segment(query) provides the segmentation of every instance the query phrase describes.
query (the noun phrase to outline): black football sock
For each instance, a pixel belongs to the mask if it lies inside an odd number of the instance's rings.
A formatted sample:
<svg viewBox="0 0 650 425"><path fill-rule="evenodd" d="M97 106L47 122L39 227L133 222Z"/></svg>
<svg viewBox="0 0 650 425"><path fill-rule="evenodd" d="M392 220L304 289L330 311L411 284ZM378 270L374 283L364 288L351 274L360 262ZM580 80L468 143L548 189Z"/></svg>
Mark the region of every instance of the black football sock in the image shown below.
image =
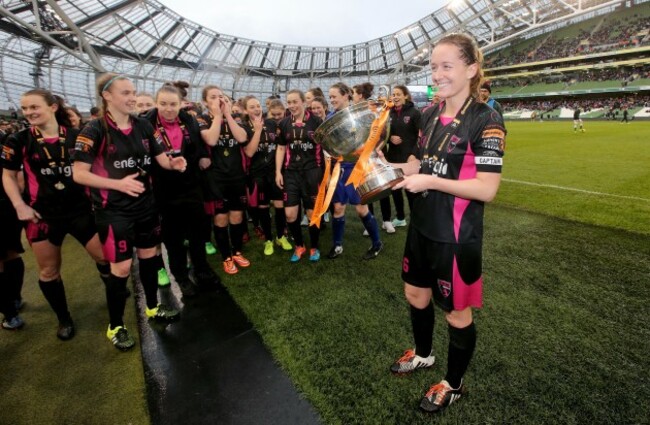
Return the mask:
<svg viewBox="0 0 650 425"><path fill-rule="evenodd" d="M464 328L456 328L449 325L448 370L445 379L449 383L452 388L457 388L461 385L463 377L466 371L474 352L477 337L474 322Z"/></svg>
<svg viewBox="0 0 650 425"><path fill-rule="evenodd" d="M214 225L214 232L215 240L218 249L221 254L224 261L230 257L231 257L231 248L230 244L228 231L228 227L221 227Z"/></svg>
<svg viewBox="0 0 650 425"><path fill-rule="evenodd" d="M253 227L256 227L260 225L259 211L258 207L251 207L247 209L248 217L250 217ZM246 215L244 215L244 220L246 220Z"/></svg>
<svg viewBox="0 0 650 425"><path fill-rule="evenodd" d="M0 312L8 319L15 317L18 313L16 310L14 301L8 277L8 273L4 271L0 271Z"/></svg>
<svg viewBox="0 0 650 425"><path fill-rule="evenodd" d="M241 253L243 245L243 236L245 232L247 226L246 221L238 224L230 224L230 233L231 241L233 249L233 253Z"/></svg>
<svg viewBox="0 0 650 425"><path fill-rule="evenodd" d="M419 309L411 305L410 308L410 313L414 338L416 349L416 355L423 357L427 357L430 356L432 349L433 332L435 320L434 308L432 302L430 301L428 306L422 309Z"/></svg>
<svg viewBox="0 0 650 425"><path fill-rule="evenodd" d="M285 213L284 208L275 208L275 221L277 236L279 238L283 237L287 227L286 217Z"/></svg>
<svg viewBox="0 0 650 425"><path fill-rule="evenodd" d="M22 300L21 294L24 280L25 266L22 258L19 257L12 260L6 261L4 264L4 270L7 274L6 277L10 292L9 294L12 299L18 301Z"/></svg>
<svg viewBox="0 0 650 425"><path fill-rule="evenodd" d="M147 308L151 309L156 307L158 304L158 280L157 273L159 269L159 266L162 260L159 255L150 258L144 259L139 258L139 275L145 295Z"/></svg>
<svg viewBox="0 0 650 425"><path fill-rule="evenodd" d="M128 277L120 277L110 274L108 278L105 281L106 297L109 314L110 328L114 329L118 326L124 326L123 318L126 302L126 293Z"/></svg>
<svg viewBox="0 0 650 425"><path fill-rule="evenodd" d="M288 222L287 225L292 236L294 240L296 246L303 246L304 248L304 243L303 239L301 226L300 223L300 219L299 221L298 219L291 223Z"/></svg>
<svg viewBox="0 0 650 425"><path fill-rule="evenodd" d="M272 227L271 223L270 210L267 208L258 208L258 213L259 221L265 236L266 241L272 241Z"/></svg>
<svg viewBox="0 0 650 425"><path fill-rule="evenodd" d="M61 278L55 280L46 282L39 279L39 286L46 299L57 316L59 322L70 321L70 312L69 314L67 303L64 286Z"/></svg>

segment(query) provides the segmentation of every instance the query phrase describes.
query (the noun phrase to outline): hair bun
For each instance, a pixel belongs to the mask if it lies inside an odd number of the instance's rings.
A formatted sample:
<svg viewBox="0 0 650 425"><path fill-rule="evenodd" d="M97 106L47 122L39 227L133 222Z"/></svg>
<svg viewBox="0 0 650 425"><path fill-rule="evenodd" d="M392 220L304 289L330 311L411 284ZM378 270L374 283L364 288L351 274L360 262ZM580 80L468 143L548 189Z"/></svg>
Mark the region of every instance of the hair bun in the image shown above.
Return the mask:
<svg viewBox="0 0 650 425"><path fill-rule="evenodd" d="M188 94L188 90L186 90L190 87L189 83L185 81L179 80L180 81L175 81L171 84L179 90L182 99L186 99Z"/></svg>

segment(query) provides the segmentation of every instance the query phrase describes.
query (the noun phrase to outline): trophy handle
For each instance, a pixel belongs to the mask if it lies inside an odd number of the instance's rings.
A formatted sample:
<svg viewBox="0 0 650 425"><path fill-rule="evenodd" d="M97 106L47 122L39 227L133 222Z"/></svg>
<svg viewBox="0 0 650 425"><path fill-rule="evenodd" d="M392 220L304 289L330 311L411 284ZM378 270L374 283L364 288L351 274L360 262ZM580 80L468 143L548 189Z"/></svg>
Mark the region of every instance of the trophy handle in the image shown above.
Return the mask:
<svg viewBox="0 0 650 425"><path fill-rule="evenodd" d="M390 86L386 85L380 85L378 89L378 99L382 99L382 98L386 100L390 99L390 92L391 94Z"/></svg>

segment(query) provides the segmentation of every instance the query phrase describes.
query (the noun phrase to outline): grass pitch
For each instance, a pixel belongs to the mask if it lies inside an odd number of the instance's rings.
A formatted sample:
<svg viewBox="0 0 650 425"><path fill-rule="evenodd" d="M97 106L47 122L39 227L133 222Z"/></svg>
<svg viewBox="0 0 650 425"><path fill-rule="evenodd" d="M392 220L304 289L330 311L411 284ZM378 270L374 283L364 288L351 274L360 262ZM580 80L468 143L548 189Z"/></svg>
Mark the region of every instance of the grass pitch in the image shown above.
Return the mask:
<svg viewBox="0 0 650 425"><path fill-rule="evenodd" d="M646 355L650 347L650 333L647 326L650 268L650 170L647 165L650 153L650 123L586 123L587 132L574 134L571 122L533 123L510 123L503 183L496 202L487 207L484 254L485 308L475 314L479 336L475 357L465 378L470 395L434 421L438 423L516 423L520 424L649 423L644 401L650 396L650 362ZM435 352L438 361L433 369L402 378L391 376L387 368L412 342L407 304L403 295L399 269L406 230L400 228L395 235L381 234L387 247L378 259L367 263L358 259L370 242L358 236L363 230L357 217L348 213L344 255L336 260L310 264L289 265L287 256L264 257L259 247L250 254L254 267L226 280L230 291L247 312L284 369L317 408L328 424L396 424L429 423L433 420L416 411L417 403L430 384L443 378L446 368L447 331L442 313L436 309ZM327 230L322 245L326 253L330 234Z"/></svg>
<svg viewBox="0 0 650 425"><path fill-rule="evenodd" d="M252 320L279 363L328 424L506 424L650 424L646 406L650 395L650 333L646 322L650 292L650 168L650 123L585 122L587 133L573 134L572 121L538 123L510 122L502 186L496 201L486 208L486 230L484 247L485 307L476 313L478 341L475 357L466 374L469 394L436 419L418 413L417 404L429 385L443 378L446 368L447 331L442 313L437 309L434 345L436 366L407 377L392 377L387 368L412 342L407 303L403 297L400 267L406 229L391 235L382 234L386 248L376 260L365 262L359 259L370 243L353 211L348 213L344 253L339 259L289 265L288 254L278 251L271 257L263 256L261 241L253 241L245 247L253 266L237 275L224 277L224 283ZM34 284L26 283L29 304L24 316L30 326L19 335L5 333L0 340L0 351L5 365L0 382L0 408L8 423L145 423L142 374L138 353L120 354L98 333L87 346L82 334L66 345L55 340L52 316ZM70 305L86 304L98 329L103 329L106 314L99 282L86 282L88 294ZM72 273L82 285L81 276L96 274L75 244L64 253L64 278ZM67 371L57 367L58 358L84 369L80 375L99 379L65 381ZM97 410L102 400L108 408L118 405L124 419L117 422ZM122 370L129 380L122 380L124 391L110 385L114 371ZM332 232L328 227L320 243L324 254L328 251ZM69 416L62 410L74 399L80 416Z"/></svg>
<svg viewBox="0 0 650 425"><path fill-rule="evenodd" d="M139 425L149 423L143 369L139 348L127 353L116 350L105 336L108 320L104 287L93 262L77 241L68 235L63 246L63 277L70 312L75 323L76 335L72 340L63 342L56 338L57 319L41 293L38 284L38 274L34 258L27 243L23 242L27 252L23 255L26 270L22 294L26 304L20 314L27 324L19 331L0 330L0 358L2 362L0 373L0 424L5 425ZM133 296L127 302L124 322L139 344Z"/></svg>
<svg viewBox="0 0 650 425"><path fill-rule="evenodd" d="M573 121L557 122L507 122L508 135L502 184L496 201L496 205L506 205L554 216L596 225L622 229L650 235L650 130L650 122L634 122L627 124L609 121L585 122L586 132L573 132Z"/></svg>

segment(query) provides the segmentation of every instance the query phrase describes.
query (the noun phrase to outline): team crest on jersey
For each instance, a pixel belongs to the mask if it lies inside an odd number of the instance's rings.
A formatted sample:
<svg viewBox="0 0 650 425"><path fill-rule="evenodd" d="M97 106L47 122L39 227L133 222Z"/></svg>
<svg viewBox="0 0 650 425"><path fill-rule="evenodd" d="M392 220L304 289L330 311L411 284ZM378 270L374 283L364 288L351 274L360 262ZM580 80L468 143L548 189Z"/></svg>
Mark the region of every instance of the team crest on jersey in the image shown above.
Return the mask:
<svg viewBox="0 0 650 425"><path fill-rule="evenodd" d="M112 143L108 145L107 150L108 154L115 154L117 152L117 148L115 144Z"/></svg>
<svg viewBox="0 0 650 425"><path fill-rule="evenodd" d="M146 150L148 151L149 149L149 140L147 139L142 139L142 143Z"/></svg>
<svg viewBox="0 0 650 425"><path fill-rule="evenodd" d="M452 152L457 145L461 140L458 136L454 135L453 135L450 140L450 142L447 148L447 152L450 153Z"/></svg>
<svg viewBox="0 0 650 425"><path fill-rule="evenodd" d="M451 293L451 284L450 282L439 279L437 281L440 292L443 297L447 298Z"/></svg>
<svg viewBox="0 0 650 425"><path fill-rule="evenodd" d="M314 139L314 131L308 131L307 134L309 139L312 140Z"/></svg>
<svg viewBox="0 0 650 425"><path fill-rule="evenodd" d="M403 118L403 122L406 124L408 124L410 121L411 117L410 116L406 116Z"/></svg>

